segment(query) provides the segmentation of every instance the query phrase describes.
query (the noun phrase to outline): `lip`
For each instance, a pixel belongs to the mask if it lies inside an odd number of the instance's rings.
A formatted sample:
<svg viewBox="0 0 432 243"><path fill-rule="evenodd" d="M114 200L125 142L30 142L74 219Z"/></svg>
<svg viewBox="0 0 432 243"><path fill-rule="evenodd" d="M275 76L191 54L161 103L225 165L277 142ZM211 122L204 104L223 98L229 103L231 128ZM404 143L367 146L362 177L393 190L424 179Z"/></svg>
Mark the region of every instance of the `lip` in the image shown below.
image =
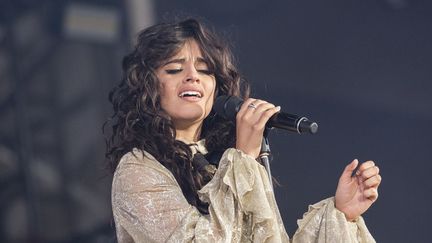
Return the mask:
<svg viewBox="0 0 432 243"><path fill-rule="evenodd" d="M180 97L180 95L182 92L189 91L194 91L200 93L201 97L198 98L202 98L204 97L204 93L203 90L197 87L193 87L187 86L182 88L181 88L178 93L177 96Z"/></svg>

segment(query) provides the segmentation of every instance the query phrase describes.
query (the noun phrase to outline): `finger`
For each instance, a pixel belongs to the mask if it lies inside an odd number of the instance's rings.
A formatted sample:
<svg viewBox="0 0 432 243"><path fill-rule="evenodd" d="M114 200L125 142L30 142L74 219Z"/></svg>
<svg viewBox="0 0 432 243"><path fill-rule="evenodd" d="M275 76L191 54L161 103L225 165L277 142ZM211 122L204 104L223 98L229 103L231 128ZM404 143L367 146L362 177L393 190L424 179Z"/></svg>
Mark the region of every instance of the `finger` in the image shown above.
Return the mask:
<svg viewBox="0 0 432 243"><path fill-rule="evenodd" d="M351 180L352 174L355 169L357 166L359 162L357 159L354 159L351 163L346 166L342 174L340 179L345 180Z"/></svg>
<svg viewBox="0 0 432 243"><path fill-rule="evenodd" d="M248 106L241 117L240 116L241 121L254 127L259 119L261 112L257 112L258 108L264 104L268 103L266 102L258 99L251 103L254 106L248 105Z"/></svg>
<svg viewBox="0 0 432 243"><path fill-rule="evenodd" d="M364 186L364 188L369 188L373 187L377 188L380 185L382 178L379 174L377 175L376 175L368 179L363 182Z"/></svg>
<svg viewBox="0 0 432 243"><path fill-rule="evenodd" d="M251 104L255 105L253 106L248 105L247 110L244 112L251 116L252 115L257 113L260 114L267 105L271 104L263 100L256 99L255 101L251 103Z"/></svg>
<svg viewBox="0 0 432 243"><path fill-rule="evenodd" d="M364 182L363 184L362 181L360 177L358 176L354 177L356 178L356 181L359 186L360 191L363 192L364 192L365 188Z"/></svg>
<svg viewBox="0 0 432 243"><path fill-rule="evenodd" d="M375 164L373 161L367 161L363 163L359 166L357 173L356 171L357 176L358 175L362 174L360 173L367 169L376 165Z"/></svg>
<svg viewBox="0 0 432 243"><path fill-rule="evenodd" d="M260 118L258 122L257 121L257 126L261 128L264 127L270 118L271 117L275 114L281 110L281 108L280 106L274 107L274 105L270 104L273 106L268 106L271 108L269 108L262 113Z"/></svg>
<svg viewBox="0 0 432 243"><path fill-rule="evenodd" d="M274 105L265 101L264 101L258 105L256 109L251 109L253 110L253 114L256 122L258 123L263 115L265 115L265 112L269 110L270 110L275 107Z"/></svg>
<svg viewBox="0 0 432 243"><path fill-rule="evenodd" d="M275 105L271 103L264 101L261 102L255 105L258 107L255 110L255 112L260 113L262 113L270 109L275 107Z"/></svg>
<svg viewBox="0 0 432 243"><path fill-rule="evenodd" d="M370 200L375 201L378 197L378 192L377 188L373 187L371 188L370 188L364 191L363 195Z"/></svg>
<svg viewBox="0 0 432 243"><path fill-rule="evenodd" d="M379 167L377 166L372 166L374 167L369 167L369 168L361 172L360 171L360 175L363 181L364 181L370 178L379 174Z"/></svg>
<svg viewBox="0 0 432 243"><path fill-rule="evenodd" d="M237 117L241 117L247 110L250 104L251 104L257 100L253 98L249 98L245 101L244 101L237 114Z"/></svg>

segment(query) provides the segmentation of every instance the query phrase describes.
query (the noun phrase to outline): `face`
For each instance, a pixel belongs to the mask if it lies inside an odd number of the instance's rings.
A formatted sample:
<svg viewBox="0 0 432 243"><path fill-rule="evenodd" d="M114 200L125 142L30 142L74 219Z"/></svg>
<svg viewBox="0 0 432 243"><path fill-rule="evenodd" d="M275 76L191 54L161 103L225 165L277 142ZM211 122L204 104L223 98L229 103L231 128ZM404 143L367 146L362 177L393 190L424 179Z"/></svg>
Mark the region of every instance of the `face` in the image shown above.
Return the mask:
<svg viewBox="0 0 432 243"><path fill-rule="evenodd" d="M216 84L214 75L210 72L197 43L193 40L188 40L176 55L167 60L156 70L156 74L159 80L161 87L161 106L170 116L177 128L190 126L194 124L201 124L205 117L207 117L212 108Z"/></svg>

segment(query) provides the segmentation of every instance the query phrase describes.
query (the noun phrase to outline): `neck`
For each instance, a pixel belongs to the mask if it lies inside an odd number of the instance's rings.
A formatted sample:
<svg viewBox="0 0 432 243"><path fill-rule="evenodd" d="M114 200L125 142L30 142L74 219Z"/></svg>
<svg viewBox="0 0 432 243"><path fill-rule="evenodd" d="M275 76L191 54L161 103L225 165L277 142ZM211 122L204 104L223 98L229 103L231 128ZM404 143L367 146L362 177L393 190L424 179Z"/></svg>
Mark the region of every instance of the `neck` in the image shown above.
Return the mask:
<svg viewBox="0 0 432 243"><path fill-rule="evenodd" d="M197 142L200 138L202 123L199 123L195 124L190 124L186 126L182 126L181 124L176 124L176 138L177 140L181 140L187 143L190 143Z"/></svg>

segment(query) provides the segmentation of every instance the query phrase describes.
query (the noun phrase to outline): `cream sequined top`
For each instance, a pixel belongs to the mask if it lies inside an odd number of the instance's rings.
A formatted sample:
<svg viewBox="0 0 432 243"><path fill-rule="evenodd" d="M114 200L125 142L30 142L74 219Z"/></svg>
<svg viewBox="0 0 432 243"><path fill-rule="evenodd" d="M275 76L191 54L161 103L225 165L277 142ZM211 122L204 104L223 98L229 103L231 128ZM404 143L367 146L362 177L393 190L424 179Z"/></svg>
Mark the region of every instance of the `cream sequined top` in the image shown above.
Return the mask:
<svg viewBox="0 0 432 243"><path fill-rule="evenodd" d="M203 215L194 207L188 203L172 173L148 153L135 149L131 152L123 156L114 174L112 189L112 205L118 241L120 243L140 242L144 243L157 242L309 242L328 243L375 242L361 217L355 222L347 222L343 213L334 207L333 198L326 199L316 204L309 206L309 210L298 223L298 228L292 239L289 239L284 227L266 171L255 159L235 149L231 148L226 150L221 159L217 170L212 180L198 192L201 200L209 203L209 215ZM191 146L193 153L199 152L203 154L207 154L203 139L196 144Z"/></svg>

